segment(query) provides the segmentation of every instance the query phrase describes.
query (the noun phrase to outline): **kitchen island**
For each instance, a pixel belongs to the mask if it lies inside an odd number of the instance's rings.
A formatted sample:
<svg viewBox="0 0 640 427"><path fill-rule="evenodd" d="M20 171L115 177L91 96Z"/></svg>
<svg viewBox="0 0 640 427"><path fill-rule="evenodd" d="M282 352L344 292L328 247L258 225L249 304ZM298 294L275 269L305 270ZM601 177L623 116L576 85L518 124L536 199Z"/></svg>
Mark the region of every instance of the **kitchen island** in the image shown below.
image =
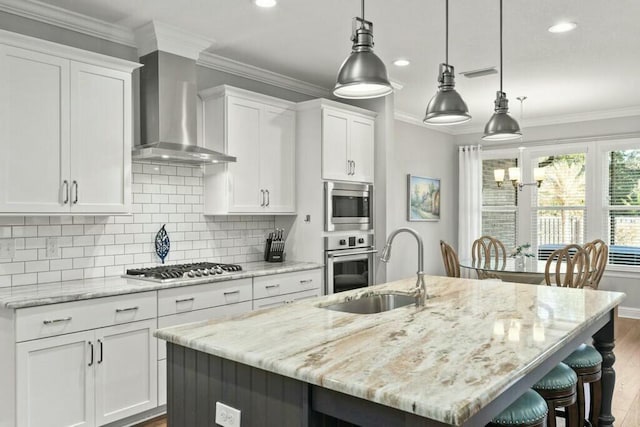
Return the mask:
<svg viewBox="0 0 640 427"><path fill-rule="evenodd" d="M207 426L215 417L215 403L219 401L241 410L242 426L285 425L346 425L397 426L484 425L548 372L582 343L593 337L597 348L603 355L603 402L600 426L612 425L611 400L615 375L613 369L614 324L617 307L625 296L620 293L497 282L426 276L429 299L423 307L410 305L375 314L357 314L328 310L325 306L348 299L358 299L369 293L404 292L415 287L415 278L303 301L279 308L257 311L222 321L203 322L159 330L155 335L168 341L168 415L170 425Z"/></svg>

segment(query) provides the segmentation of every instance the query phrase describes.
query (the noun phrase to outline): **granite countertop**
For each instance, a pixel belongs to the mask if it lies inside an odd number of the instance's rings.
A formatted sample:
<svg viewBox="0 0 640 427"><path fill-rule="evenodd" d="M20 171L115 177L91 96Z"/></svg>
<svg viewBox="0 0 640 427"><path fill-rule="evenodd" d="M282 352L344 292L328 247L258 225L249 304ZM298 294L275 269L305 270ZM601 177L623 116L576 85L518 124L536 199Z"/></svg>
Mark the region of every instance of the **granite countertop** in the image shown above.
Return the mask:
<svg viewBox="0 0 640 427"><path fill-rule="evenodd" d="M298 302L282 307L256 311L225 320L200 322L158 330L155 335L170 342L364 399L453 425L460 425L503 392L515 381L538 366L547 354L564 345L624 299L623 293L427 276L427 287L431 297L423 308L410 305L374 315L354 314L329 310L319 307L351 297L357 298L365 293L389 290L407 290L415 286L415 278Z"/></svg>
<svg viewBox="0 0 640 427"><path fill-rule="evenodd" d="M242 264L242 271L175 282L159 283L136 279L124 278L119 276L42 284L0 289L0 308L15 309L43 305L111 296L164 289L245 278L323 268L322 264L292 261L287 261L280 263L255 262Z"/></svg>

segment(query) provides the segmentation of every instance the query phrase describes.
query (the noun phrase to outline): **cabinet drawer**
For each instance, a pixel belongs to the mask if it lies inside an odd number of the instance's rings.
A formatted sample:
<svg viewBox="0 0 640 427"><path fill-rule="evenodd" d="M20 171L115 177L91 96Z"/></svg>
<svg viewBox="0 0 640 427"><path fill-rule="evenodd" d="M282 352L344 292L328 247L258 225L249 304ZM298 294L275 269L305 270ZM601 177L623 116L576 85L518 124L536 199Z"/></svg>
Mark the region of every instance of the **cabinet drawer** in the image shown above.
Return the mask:
<svg viewBox="0 0 640 427"><path fill-rule="evenodd" d="M162 290L158 291L158 315L163 316L207 308L248 301L252 300L252 283L250 278L219 282Z"/></svg>
<svg viewBox="0 0 640 427"><path fill-rule="evenodd" d="M319 269L314 270L309 270L290 273L277 274L268 276L262 276L254 278L254 299L258 299L275 296L288 294L305 290L316 289L320 289L321 285L321 273Z"/></svg>
<svg viewBox="0 0 640 427"><path fill-rule="evenodd" d="M157 306L156 291L123 295L26 308L16 310L16 338L18 342L92 329L107 326L154 318L157 316Z"/></svg>
<svg viewBox="0 0 640 427"><path fill-rule="evenodd" d="M158 318L158 328L163 328L183 324L231 316L248 312L252 310L252 304L250 299L247 301L239 303L186 312ZM158 360L166 359L166 342L158 338Z"/></svg>
<svg viewBox="0 0 640 427"><path fill-rule="evenodd" d="M266 298L261 299L253 301L253 310L276 307L291 303L305 299L313 298L321 295L320 289L312 289L305 291L299 292L283 295Z"/></svg>

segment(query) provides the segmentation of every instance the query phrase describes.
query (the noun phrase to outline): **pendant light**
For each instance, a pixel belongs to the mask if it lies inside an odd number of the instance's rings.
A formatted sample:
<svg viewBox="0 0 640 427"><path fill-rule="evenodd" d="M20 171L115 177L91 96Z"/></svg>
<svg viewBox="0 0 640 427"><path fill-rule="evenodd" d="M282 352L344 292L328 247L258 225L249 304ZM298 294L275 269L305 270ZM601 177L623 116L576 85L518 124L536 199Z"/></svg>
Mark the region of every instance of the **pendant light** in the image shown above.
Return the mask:
<svg viewBox="0 0 640 427"><path fill-rule="evenodd" d="M423 122L427 124L436 125L449 125L463 123L468 121L472 118L469 114L467 105L459 94L455 89L455 80L454 67L449 64L448 59L448 44L449 0L446 0L445 10L446 22L445 27L446 31L445 44L445 63L440 64L438 82L438 91L429 102Z"/></svg>
<svg viewBox="0 0 640 427"><path fill-rule="evenodd" d="M492 141L500 141L520 138L522 134L517 121L508 114L508 100L506 95L503 91L503 25L503 13L502 0L500 0L500 89L496 94L494 114L485 126L483 140Z"/></svg>
<svg viewBox="0 0 640 427"><path fill-rule="evenodd" d="M353 17L352 37L353 45L351 53L343 63L339 69L336 86L333 91L334 95L341 98L358 99L375 98L390 94L393 90L384 64L373 51L373 24L365 19L365 1L361 0L362 10L362 18Z"/></svg>

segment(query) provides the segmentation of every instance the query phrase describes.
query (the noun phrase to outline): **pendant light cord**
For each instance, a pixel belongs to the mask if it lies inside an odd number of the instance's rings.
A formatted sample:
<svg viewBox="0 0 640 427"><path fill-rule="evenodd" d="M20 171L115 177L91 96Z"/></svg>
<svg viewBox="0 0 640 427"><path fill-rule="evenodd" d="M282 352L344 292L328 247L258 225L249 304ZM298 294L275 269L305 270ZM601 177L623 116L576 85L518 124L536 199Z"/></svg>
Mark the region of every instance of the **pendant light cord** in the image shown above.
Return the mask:
<svg viewBox="0 0 640 427"><path fill-rule="evenodd" d="M503 14L503 4L502 0L500 0L500 91L502 94L503 90Z"/></svg>
<svg viewBox="0 0 640 427"><path fill-rule="evenodd" d="M362 16L362 20L365 21L365 0L362 0L361 3Z"/></svg>
<svg viewBox="0 0 640 427"><path fill-rule="evenodd" d="M448 57L449 25L449 0L446 0L445 11L445 35L446 33L445 41L446 39L445 46L445 63L448 67L449 64Z"/></svg>

